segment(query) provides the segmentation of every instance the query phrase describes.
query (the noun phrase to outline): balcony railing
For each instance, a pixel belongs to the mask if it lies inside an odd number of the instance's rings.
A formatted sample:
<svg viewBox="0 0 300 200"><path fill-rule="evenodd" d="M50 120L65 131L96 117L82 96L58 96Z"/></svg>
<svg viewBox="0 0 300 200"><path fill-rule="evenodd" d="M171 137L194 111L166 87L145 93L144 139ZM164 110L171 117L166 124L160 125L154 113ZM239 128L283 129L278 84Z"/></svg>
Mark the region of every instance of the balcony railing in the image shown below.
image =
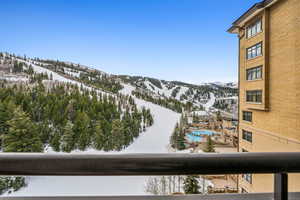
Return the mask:
<svg viewBox="0 0 300 200"><path fill-rule="evenodd" d="M300 173L300 153L257 153L205 154L119 154L115 155L65 154L40 154L18 153L0 153L0 175L53 176L96 176L159 175L192 175L199 174L203 175L252 173L275 174L274 193L240 194L199 195L149 196L133 196L89 197L0 197L0 200L25 200L29 199L40 200L58 200L62 199L89 200L103 199L116 200L201 200L272 200L293 200L300 199L300 193L288 193L288 173Z"/></svg>

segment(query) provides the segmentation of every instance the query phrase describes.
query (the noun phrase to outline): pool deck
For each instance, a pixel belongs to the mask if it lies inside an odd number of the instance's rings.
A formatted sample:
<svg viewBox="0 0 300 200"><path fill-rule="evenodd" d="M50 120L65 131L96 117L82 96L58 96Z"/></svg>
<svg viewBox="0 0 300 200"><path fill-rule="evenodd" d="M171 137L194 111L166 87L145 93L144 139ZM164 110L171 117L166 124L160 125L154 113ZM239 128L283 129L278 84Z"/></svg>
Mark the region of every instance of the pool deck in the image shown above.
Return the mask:
<svg viewBox="0 0 300 200"><path fill-rule="evenodd" d="M225 139L224 134L224 133L206 129L200 129L195 131L208 131L216 133L216 134L212 136L212 138L215 144L215 151L218 153L232 153L237 152L237 147L234 147L231 141ZM209 136L204 134L202 135L196 135L194 136L190 133L192 132L187 132L185 137L186 143L192 145L189 147L195 148L195 151L200 153L203 152L203 147L204 149L207 142L207 136ZM193 137L198 139L196 139L190 139L193 138Z"/></svg>

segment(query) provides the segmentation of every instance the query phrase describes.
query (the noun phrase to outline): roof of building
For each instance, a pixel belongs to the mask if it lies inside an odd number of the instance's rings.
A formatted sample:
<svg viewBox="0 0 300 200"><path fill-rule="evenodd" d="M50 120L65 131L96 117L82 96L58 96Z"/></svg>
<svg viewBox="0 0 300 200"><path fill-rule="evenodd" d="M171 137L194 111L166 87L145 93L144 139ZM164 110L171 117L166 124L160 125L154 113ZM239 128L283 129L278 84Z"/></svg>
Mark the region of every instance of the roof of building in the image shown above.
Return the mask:
<svg viewBox="0 0 300 200"><path fill-rule="evenodd" d="M262 10L267 7L271 6L271 5L280 0L263 0L262 2L256 3L251 7L243 14L236 20L232 23L232 25L227 31L227 32L232 33L236 33L236 29L240 27L240 24L248 20L252 17L256 15L256 13Z"/></svg>

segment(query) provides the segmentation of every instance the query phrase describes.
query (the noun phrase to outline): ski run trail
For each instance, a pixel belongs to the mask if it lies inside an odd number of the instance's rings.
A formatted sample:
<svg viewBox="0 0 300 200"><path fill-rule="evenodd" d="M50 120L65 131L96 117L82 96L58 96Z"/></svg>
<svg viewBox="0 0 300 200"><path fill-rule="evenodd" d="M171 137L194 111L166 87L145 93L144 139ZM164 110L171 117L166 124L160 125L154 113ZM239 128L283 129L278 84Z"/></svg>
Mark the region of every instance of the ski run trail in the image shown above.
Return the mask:
<svg viewBox="0 0 300 200"><path fill-rule="evenodd" d="M4 194L4 196L84 196L129 195L145 195L145 185L147 178L146 176L72 176L31 176L26 179L28 185L16 192L9 194ZM154 124L144 132L128 147L122 151L118 152L108 152L98 151L94 149L88 149L85 151L74 151L73 154L113 154L136 153L169 153L169 140L172 132L176 124L180 118L180 114L155 104L135 98L136 104L140 107L150 108L154 118ZM54 80L62 82L66 82L74 84L81 85L79 82L67 79L54 72L51 71L33 64L34 70L39 73L47 73L48 75L52 74ZM134 87L129 85L124 84L124 88L121 93L130 95ZM214 96L213 96L209 102L205 106L207 111L213 104L215 100ZM50 149L45 152L49 154L58 154ZM85 88L90 89L87 85ZM182 151L185 153L189 151Z"/></svg>
<svg viewBox="0 0 300 200"><path fill-rule="evenodd" d="M72 176L30 176L32 177L27 177L28 185L20 190L9 195L10 196L74 196L78 195L83 196L90 195L88 196L105 195L141 195L145 194L145 184L147 177L145 176ZM104 152L91 149L81 152L73 152L71 153L102 154L143 153L168 153L168 149L169 139L177 121L179 121L180 115L168 109L162 107L139 99L135 99L138 106L145 106L146 108L150 108L154 118L154 124L139 136L131 145L121 152ZM126 85L121 92L124 94L130 94L133 87ZM47 153L55 153L51 151Z"/></svg>

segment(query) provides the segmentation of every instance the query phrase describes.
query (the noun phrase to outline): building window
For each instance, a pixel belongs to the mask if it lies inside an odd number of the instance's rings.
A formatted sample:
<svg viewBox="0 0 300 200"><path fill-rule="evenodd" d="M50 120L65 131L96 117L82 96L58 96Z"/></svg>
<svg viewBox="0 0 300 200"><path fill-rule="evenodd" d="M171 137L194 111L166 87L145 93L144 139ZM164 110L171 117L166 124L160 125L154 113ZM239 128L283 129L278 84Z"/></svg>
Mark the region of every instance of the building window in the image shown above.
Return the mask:
<svg viewBox="0 0 300 200"><path fill-rule="evenodd" d="M246 121L252 122L252 112L247 111L243 111L243 120Z"/></svg>
<svg viewBox="0 0 300 200"><path fill-rule="evenodd" d="M262 103L262 91L260 90L253 90L251 91L246 91L246 101L249 102Z"/></svg>
<svg viewBox="0 0 300 200"><path fill-rule="evenodd" d="M242 174L242 178L249 183L252 184L252 174ZM242 188L242 193L247 193L247 191ZM248 152L248 151L242 148L242 152ZM244 132L248 132L243 130L243 140L244 138ZM251 134L251 141L252 139L252 132ZM249 131L248 133L250 133Z"/></svg>
<svg viewBox="0 0 300 200"><path fill-rule="evenodd" d="M262 42L258 43L248 48L247 49L246 54L247 52L247 59L251 59L262 55Z"/></svg>
<svg viewBox="0 0 300 200"><path fill-rule="evenodd" d="M252 132L247 131L243 130L242 131L242 138L247 141L252 143Z"/></svg>
<svg viewBox="0 0 300 200"><path fill-rule="evenodd" d="M256 35L262 31L262 21L261 19L259 20L247 27L247 38L250 38Z"/></svg>
<svg viewBox="0 0 300 200"><path fill-rule="evenodd" d="M252 174L243 174L242 177L244 180L251 184L252 184Z"/></svg>
<svg viewBox="0 0 300 200"><path fill-rule="evenodd" d="M248 79L246 80L254 80L261 79L262 77L262 66L257 67L251 68L246 70L247 74L246 78Z"/></svg>

